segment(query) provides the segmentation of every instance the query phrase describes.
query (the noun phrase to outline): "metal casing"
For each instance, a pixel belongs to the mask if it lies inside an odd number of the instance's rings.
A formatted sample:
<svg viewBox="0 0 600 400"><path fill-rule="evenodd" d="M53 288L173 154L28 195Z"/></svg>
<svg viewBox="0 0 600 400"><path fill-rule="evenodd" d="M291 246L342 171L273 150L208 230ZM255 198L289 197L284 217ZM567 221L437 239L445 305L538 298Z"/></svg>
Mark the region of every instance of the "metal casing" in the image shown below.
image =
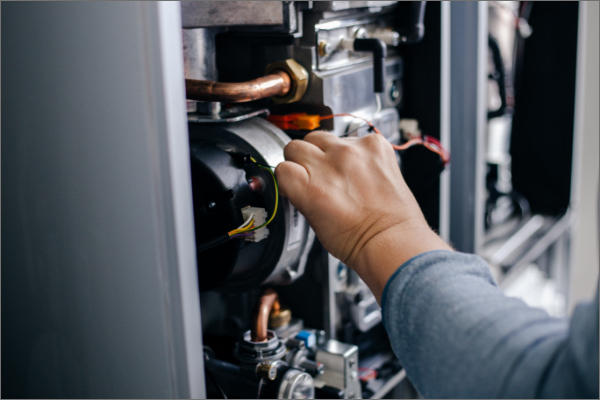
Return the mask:
<svg viewBox="0 0 600 400"><path fill-rule="evenodd" d="M179 3L99 2L85 3L59 2L55 3L2 3L2 22L2 394L2 398L148 398L205 398L199 299L194 251L192 208L185 110Z"/></svg>
<svg viewBox="0 0 600 400"><path fill-rule="evenodd" d="M244 257L251 256L248 246L226 249L223 257L231 257L230 251L238 251L233 256L233 269L228 286L239 287L264 283L277 284L289 284L303 274L309 249L314 239L314 234L305 219L287 199L280 197L278 214L273 223L273 233L266 238L262 255L252 253L256 260L263 260L254 264ZM275 166L284 161L283 148L291 139L281 130L262 118L252 118L245 121L234 123L203 125L194 123L190 124L190 133L192 142L199 140L205 143L213 143L224 152L239 153L252 152L269 166ZM206 259L199 253L199 270L216 268L216 265L206 265ZM195 181L193 186L201 188L206 182ZM199 203L194 207L201 207ZM215 235L222 232L213 232ZM253 248L262 242L258 242Z"/></svg>
<svg viewBox="0 0 600 400"><path fill-rule="evenodd" d="M361 389L358 377L358 346L343 343L336 340L328 340L324 346L317 349L316 356L316 362L324 364L324 371L322 375L317 378L328 386L332 386L344 390L345 398L357 398L361 396Z"/></svg>

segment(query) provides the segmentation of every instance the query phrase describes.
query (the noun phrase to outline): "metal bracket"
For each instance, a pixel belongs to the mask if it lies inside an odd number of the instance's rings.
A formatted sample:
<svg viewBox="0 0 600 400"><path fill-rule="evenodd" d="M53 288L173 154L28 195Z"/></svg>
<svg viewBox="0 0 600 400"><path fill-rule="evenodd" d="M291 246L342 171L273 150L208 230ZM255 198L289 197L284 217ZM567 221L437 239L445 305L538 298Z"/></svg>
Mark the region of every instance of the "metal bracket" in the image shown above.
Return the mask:
<svg viewBox="0 0 600 400"><path fill-rule="evenodd" d="M221 111L217 114L213 115L194 113L188 113L188 121L192 123L203 124L219 124L239 122L258 116L269 116L269 110L265 108L261 109L253 109L249 107L236 106Z"/></svg>

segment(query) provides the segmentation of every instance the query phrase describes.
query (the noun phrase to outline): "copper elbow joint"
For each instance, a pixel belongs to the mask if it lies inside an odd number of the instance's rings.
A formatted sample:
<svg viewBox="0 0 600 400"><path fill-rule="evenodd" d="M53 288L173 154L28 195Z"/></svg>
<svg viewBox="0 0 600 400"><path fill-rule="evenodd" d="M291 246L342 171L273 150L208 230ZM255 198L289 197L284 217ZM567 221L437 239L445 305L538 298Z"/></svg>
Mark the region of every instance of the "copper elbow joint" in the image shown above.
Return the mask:
<svg viewBox="0 0 600 400"><path fill-rule="evenodd" d="M276 96L286 96L292 87L291 77L285 71L279 70L256 79L244 82L232 82L234 83L199 80L186 79L186 98L191 100L204 101L219 101L235 103L240 102L246 102Z"/></svg>
<svg viewBox="0 0 600 400"><path fill-rule="evenodd" d="M279 312L280 306L277 293L272 289L266 289L260 298L257 308L253 325L251 331L251 338L253 342L263 342L267 340L267 334L269 318L271 311Z"/></svg>
<svg viewBox="0 0 600 400"><path fill-rule="evenodd" d="M186 98L190 100L203 101L217 101L231 103L247 102L271 97L277 103L291 103L301 100L307 89L309 76L307 71L293 59L288 59L273 63L267 66L265 75L255 79L243 82L223 82L189 79L185 79L186 93Z"/></svg>

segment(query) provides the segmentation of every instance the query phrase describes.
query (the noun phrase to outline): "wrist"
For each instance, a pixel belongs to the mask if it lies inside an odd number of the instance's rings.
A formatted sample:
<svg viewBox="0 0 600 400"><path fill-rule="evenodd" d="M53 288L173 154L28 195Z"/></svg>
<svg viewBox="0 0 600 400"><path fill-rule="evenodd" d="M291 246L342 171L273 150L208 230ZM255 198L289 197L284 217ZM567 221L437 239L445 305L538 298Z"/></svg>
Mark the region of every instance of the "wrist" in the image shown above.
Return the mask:
<svg viewBox="0 0 600 400"><path fill-rule="evenodd" d="M425 222L409 221L404 223L394 224L372 236L361 248L347 264L356 271L369 287L381 305L381 296L386 284L389 279L400 266L410 259L425 252L435 250L453 250L438 235L429 228Z"/></svg>

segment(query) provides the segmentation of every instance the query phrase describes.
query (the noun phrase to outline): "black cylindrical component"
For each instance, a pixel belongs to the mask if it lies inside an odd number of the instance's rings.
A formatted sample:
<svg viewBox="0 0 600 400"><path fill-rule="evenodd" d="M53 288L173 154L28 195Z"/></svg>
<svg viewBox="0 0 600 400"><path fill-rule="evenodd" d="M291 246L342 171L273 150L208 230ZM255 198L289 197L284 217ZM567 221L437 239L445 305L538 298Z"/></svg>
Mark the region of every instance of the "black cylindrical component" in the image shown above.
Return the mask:
<svg viewBox="0 0 600 400"><path fill-rule="evenodd" d="M373 76L374 92L379 93L384 92L385 70L385 59L387 52L386 45L382 40L374 38L356 38L353 43L354 51L367 51L372 53L373 57Z"/></svg>
<svg viewBox="0 0 600 400"><path fill-rule="evenodd" d="M290 139L284 132L262 118L253 118L242 122L221 124L202 124L191 122L189 126L191 167L199 285L202 291L215 289L230 290L246 290L255 288L262 284L288 284L301 275L300 264L301 256L310 242L309 227L304 218L278 191L277 182L269 166L275 166L284 160L283 149ZM228 234L244 223L251 215L255 215L256 226L269 223L258 231L248 231L242 235Z"/></svg>
<svg viewBox="0 0 600 400"><path fill-rule="evenodd" d="M263 164L268 164L256 150L222 127L215 126L205 127L192 124L189 131L193 133L199 132L212 135L222 140L229 140L229 149L225 150L220 146L198 137L193 138L190 143L192 186L193 191L199 283L202 291L220 287L238 288L258 285L271 273L279 258L284 245L283 239L276 239L285 234L285 223L282 212L278 213L268 228L272 237L258 242L249 242L242 238L230 239L226 233L244 222L241 210L244 206L250 205L264 208L269 215L274 211L275 193L274 182L268 172L250 163L245 163L236 158L236 154L249 154ZM248 177L260 177L265 183L265 190L261 192L251 190L248 183Z"/></svg>
<svg viewBox="0 0 600 400"><path fill-rule="evenodd" d="M300 363L299 367L306 371L308 373L313 376L316 376L320 374L324 371L324 365L321 363L311 360L307 359L303 359Z"/></svg>
<svg viewBox="0 0 600 400"><path fill-rule="evenodd" d="M502 57L499 45L496 39L492 35L488 35L488 46L491 53L495 71L493 75L490 78L496 82L498 87L499 95L501 102L500 106L494 110L488 110L487 118L490 119L504 115L506 113L507 103L507 98L505 76L506 76Z"/></svg>

